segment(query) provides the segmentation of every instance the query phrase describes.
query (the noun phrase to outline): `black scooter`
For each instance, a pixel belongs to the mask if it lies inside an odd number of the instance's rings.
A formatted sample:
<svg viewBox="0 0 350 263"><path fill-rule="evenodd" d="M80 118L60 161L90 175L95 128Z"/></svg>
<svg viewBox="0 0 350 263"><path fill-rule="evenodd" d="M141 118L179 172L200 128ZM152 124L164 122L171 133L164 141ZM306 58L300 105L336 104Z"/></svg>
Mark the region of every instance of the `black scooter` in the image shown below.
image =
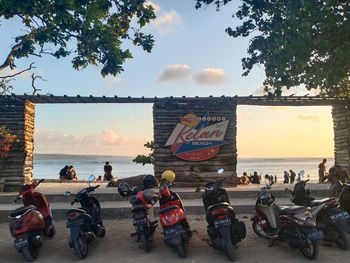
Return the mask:
<svg viewBox="0 0 350 263"><path fill-rule="evenodd" d="M207 231L211 241L211 246L220 250L224 250L228 258L233 262L236 258L236 254L235 252L236 244L245 238L246 234L246 228L244 222L240 221L236 219L234 210L230 203L226 190L222 186L223 179L210 182L205 185L205 191L202 198L204 206L206 211ZM219 169L217 174L222 174L225 170Z"/></svg>
<svg viewBox="0 0 350 263"><path fill-rule="evenodd" d="M90 186L90 182L94 180L95 176L89 176L89 187L85 188L81 190L76 194L74 199L71 203L71 205L77 202L81 203L81 208L75 208L68 210L66 214L68 222L66 227L70 229L69 243L69 247L74 249L79 258L83 259L87 256L88 252L88 246L90 242L94 240L96 236L103 237L105 236L105 229L102 222L101 217L101 209L99 201L91 195L100 185ZM71 195L71 193L67 191L64 195L67 197Z"/></svg>
<svg viewBox="0 0 350 263"><path fill-rule="evenodd" d="M350 217L347 211L341 209L335 199L336 198L326 198L318 200L310 196L311 192L310 189L306 189L306 184L309 180L304 181L302 180L297 183L291 193L292 195L291 200L294 204L304 206L308 206L312 208L311 213L316 219L316 224L317 228L323 232L325 241L330 243L333 242L341 249L348 250L350 245L350 241L348 233L350 233L350 227L348 221Z"/></svg>

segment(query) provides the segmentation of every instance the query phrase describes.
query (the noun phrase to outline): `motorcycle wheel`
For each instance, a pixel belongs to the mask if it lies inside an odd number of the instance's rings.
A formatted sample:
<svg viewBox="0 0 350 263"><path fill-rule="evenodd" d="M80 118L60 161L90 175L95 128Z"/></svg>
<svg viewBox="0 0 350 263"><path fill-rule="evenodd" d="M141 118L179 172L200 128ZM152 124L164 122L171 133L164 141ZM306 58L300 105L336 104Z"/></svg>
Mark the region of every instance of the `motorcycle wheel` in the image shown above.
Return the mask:
<svg viewBox="0 0 350 263"><path fill-rule="evenodd" d="M256 221L253 221L252 226L254 232L257 236L261 237L266 238L267 236L264 231L259 225Z"/></svg>
<svg viewBox="0 0 350 263"><path fill-rule="evenodd" d="M349 242L350 244L349 236L347 232L340 228L338 228L334 231L336 231L338 235L338 239L334 241L338 248L342 249L343 250L348 250L349 248Z"/></svg>
<svg viewBox="0 0 350 263"><path fill-rule="evenodd" d="M88 252L88 244L85 238L80 234L77 240L74 241L74 249L79 258L83 259L87 256Z"/></svg>
<svg viewBox="0 0 350 263"><path fill-rule="evenodd" d="M234 261L236 260L236 256L235 249L231 241L229 240L230 241L225 241L224 245L224 249L225 253L230 261Z"/></svg>
<svg viewBox="0 0 350 263"><path fill-rule="evenodd" d="M106 232L105 227L103 225L99 225L98 228L98 236L103 238L105 236Z"/></svg>
<svg viewBox="0 0 350 263"><path fill-rule="evenodd" d="M186 258L187 254L187 251L184 243L182 241L182 243L176 246L176 250L180 257L182 258Z"/></svg>
<svg viewBox="0 0 350 263"><path fill-rule="evenodd" d="M50 224L44 232L45 236L49 238L55 237L54 236L56 233L56 229L54 225L52 223L51 226Z"/></svg>
<svg viewBox="0 0 350 263"><path fill-rule="evenodd" d="M301 234L303 239L303 243L306 245L303 247L299 248L300 252L307 258L312 260L318 257L319 251L319 249L317 241L312 241L303 234Z"/></svg>
<svg viewBox="0 0 350 263"><path fill-rule="evenodd" d="M31 242L29 242L28 246L24 247L21 252L26 260L30 262L34 261L38 256L38 248Z"/></svg>
<svg viewBox="0 0 350 263"><path fill-rule="evenodd" d="M142 234L141 232L140 237L142 244L142 246L145 252L149 252L151 249L151 245L149 240L143 232Z"/></svg>

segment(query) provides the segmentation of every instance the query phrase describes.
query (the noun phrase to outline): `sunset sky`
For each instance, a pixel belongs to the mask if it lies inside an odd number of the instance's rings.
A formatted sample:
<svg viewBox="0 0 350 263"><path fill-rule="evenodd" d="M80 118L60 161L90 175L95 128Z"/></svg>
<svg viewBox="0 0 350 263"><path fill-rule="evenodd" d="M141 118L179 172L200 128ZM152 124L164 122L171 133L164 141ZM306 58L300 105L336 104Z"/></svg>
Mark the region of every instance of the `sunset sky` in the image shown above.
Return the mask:
<svg viewBox="0 0 350 263"><path fill-rule="evenodd" d="M146 27L146 32L153 33L156 42L152 53L146 53L139 48L124 45L132 50L134 57L123 66L125 70L120 76L101 78L99 66L91 66L81 71L73 70L69 58L57 60L51 57L22 59L16 62L18 69L26 68L33 60L36 66L35 72L43 77L46 81L38 81L37 86L42 89L41 94L67 95L122 96L142 97L189 96L228 96L261 95L264 72L262 67L255 67L248 77L242 77L241 58L246 55L249 39L235 39L228 36L224 31L226 27L235 25L231 17L237 8L237 0L216 13L214 6L195 11L195 1L183 0L154 1L152 1L158 18ZM79 105L36 105L35 153L59 153L133 156L146 151L142 145L153 137L152 104ZM330 107L266 107L238 106L238 153L240 157L293 157L297 156L324 157L333 156L333 133ZM19 31L19 25L14 19L9 22L1 21L0 58L4 58L9 50L15 36ZM31 82L29 74L23 74L13 83L16 94L31 93ZM302 95L309 93L300 88L288 92Z"/></svg>

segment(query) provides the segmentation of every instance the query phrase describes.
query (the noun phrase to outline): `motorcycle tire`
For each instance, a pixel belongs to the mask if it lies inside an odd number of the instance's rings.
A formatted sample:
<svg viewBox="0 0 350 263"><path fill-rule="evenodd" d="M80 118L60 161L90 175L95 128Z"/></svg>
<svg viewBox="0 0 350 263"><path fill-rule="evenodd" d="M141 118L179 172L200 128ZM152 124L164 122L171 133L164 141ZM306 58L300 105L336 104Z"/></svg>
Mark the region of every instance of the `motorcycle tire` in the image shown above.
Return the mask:
<svg viewBox="0 0 350 263"><path fill-rule="evenodd" d="M87 256L88 252L88 244L85 238L80 234L77 240L74 241L74 249L76 253L80 259L84 259Z"/></svg>
<svg viewBox="0 0 350 263"><path fill-rule="evenodd" d="M56 229L54 225L52 223L51 226L50 224L44 232L45 236L49 238L50 238L54 237L56 233Z"/></svg>
<svg viewBox="0 0 350 263"><path fill-rule="evenodd" d="M230 261L235 261L236 259L236 257L235 248L230 240L228 241L226 240L224 244L224 250L226 255Z"/></svg>
<svg viewBox="0 0 350 263"><path fill-rule="evenodd" d="M102 238L105 236L106 232L105 227L103 225L99 225L98 228L97 232L98 230L98 236Z"/></svg>
<svg viewBox="0 0 350 263"><path fill-rule="evenodd" d="M31 242L29 242L28 246L24 247L21 252L26 260L29 262L35 261L35 260L38 256L38 248Z"/></svg>
<svg viewBox="0 0 350 263"><path fill-rule="evenodd" d="M303 234L301 234L303 239L303 243L305 243L305 246L300 248L299 249L302 254L308 259L312 260L317 258L319 253L318 241L313 241L308 238Z"/></svg>
<svg viewBox="0 0 350 263"><path fill-rule="evenodd" d="M264 230L261 229L261 228L256 221L253 221L252 226L253 230L256 235L260 237L267 238L267 236L264 231ZM258 229L260 228L261 230Z"/></svg>
<svg viewBox="0 0 350 263"><path fill-rule="evenodd" d="M338 248L342 249L343 250L348 250L349 248L350 241L348 233L344 230L340 228L336 228L335 231L336 231L338 235L338 239L334 241Z"/></svg>
<svg viewBox="0 0 350 263"><path fill-rule="evenodd" d="M142 234L141 232L140 237L142 244L142 246L145 252L149 252L151 249L151 245L149 240L143 232Z"/></svg>
<svg viewBox="0 0 350 263"><path fill-rule="evenodd" d="M176 250L180 257L182 258L186 258L187 254L187 251L184 243L182 241L182 243L176 246Z"/></svg>

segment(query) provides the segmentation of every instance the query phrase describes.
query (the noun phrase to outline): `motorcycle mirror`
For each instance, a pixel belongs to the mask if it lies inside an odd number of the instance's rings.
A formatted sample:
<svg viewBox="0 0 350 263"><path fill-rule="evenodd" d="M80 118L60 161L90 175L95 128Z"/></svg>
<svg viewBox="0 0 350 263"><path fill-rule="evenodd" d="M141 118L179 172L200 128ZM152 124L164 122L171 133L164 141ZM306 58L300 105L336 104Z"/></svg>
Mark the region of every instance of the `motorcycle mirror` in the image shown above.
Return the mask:
<svg viewBox="0 0 350 263"><path fill-rule="evenodd" d="M71 192L67 191L65 193L64 191L64 196L67 197L71 195Z"/></svg>
<svg viewBox="0 0 350 263"><path fill-rule="evenodd" d="M305 172L306 171L302 170L297 174L302 177L303 177L305 173Z"/></svg>
<svg viewBox="0 0 350 263"><path fill-rule="evenodd" d="M223 174L224 173L224 169L223 168L219 168L221 169L218 169L217 173L219 174Z"/></svg>
<svg viewBox="0 0 350 263"><path fill-rule="evenodd" d="M93 175L90 175L88 178L89 183L90 182L95 180L97 178Z"/></svg>

